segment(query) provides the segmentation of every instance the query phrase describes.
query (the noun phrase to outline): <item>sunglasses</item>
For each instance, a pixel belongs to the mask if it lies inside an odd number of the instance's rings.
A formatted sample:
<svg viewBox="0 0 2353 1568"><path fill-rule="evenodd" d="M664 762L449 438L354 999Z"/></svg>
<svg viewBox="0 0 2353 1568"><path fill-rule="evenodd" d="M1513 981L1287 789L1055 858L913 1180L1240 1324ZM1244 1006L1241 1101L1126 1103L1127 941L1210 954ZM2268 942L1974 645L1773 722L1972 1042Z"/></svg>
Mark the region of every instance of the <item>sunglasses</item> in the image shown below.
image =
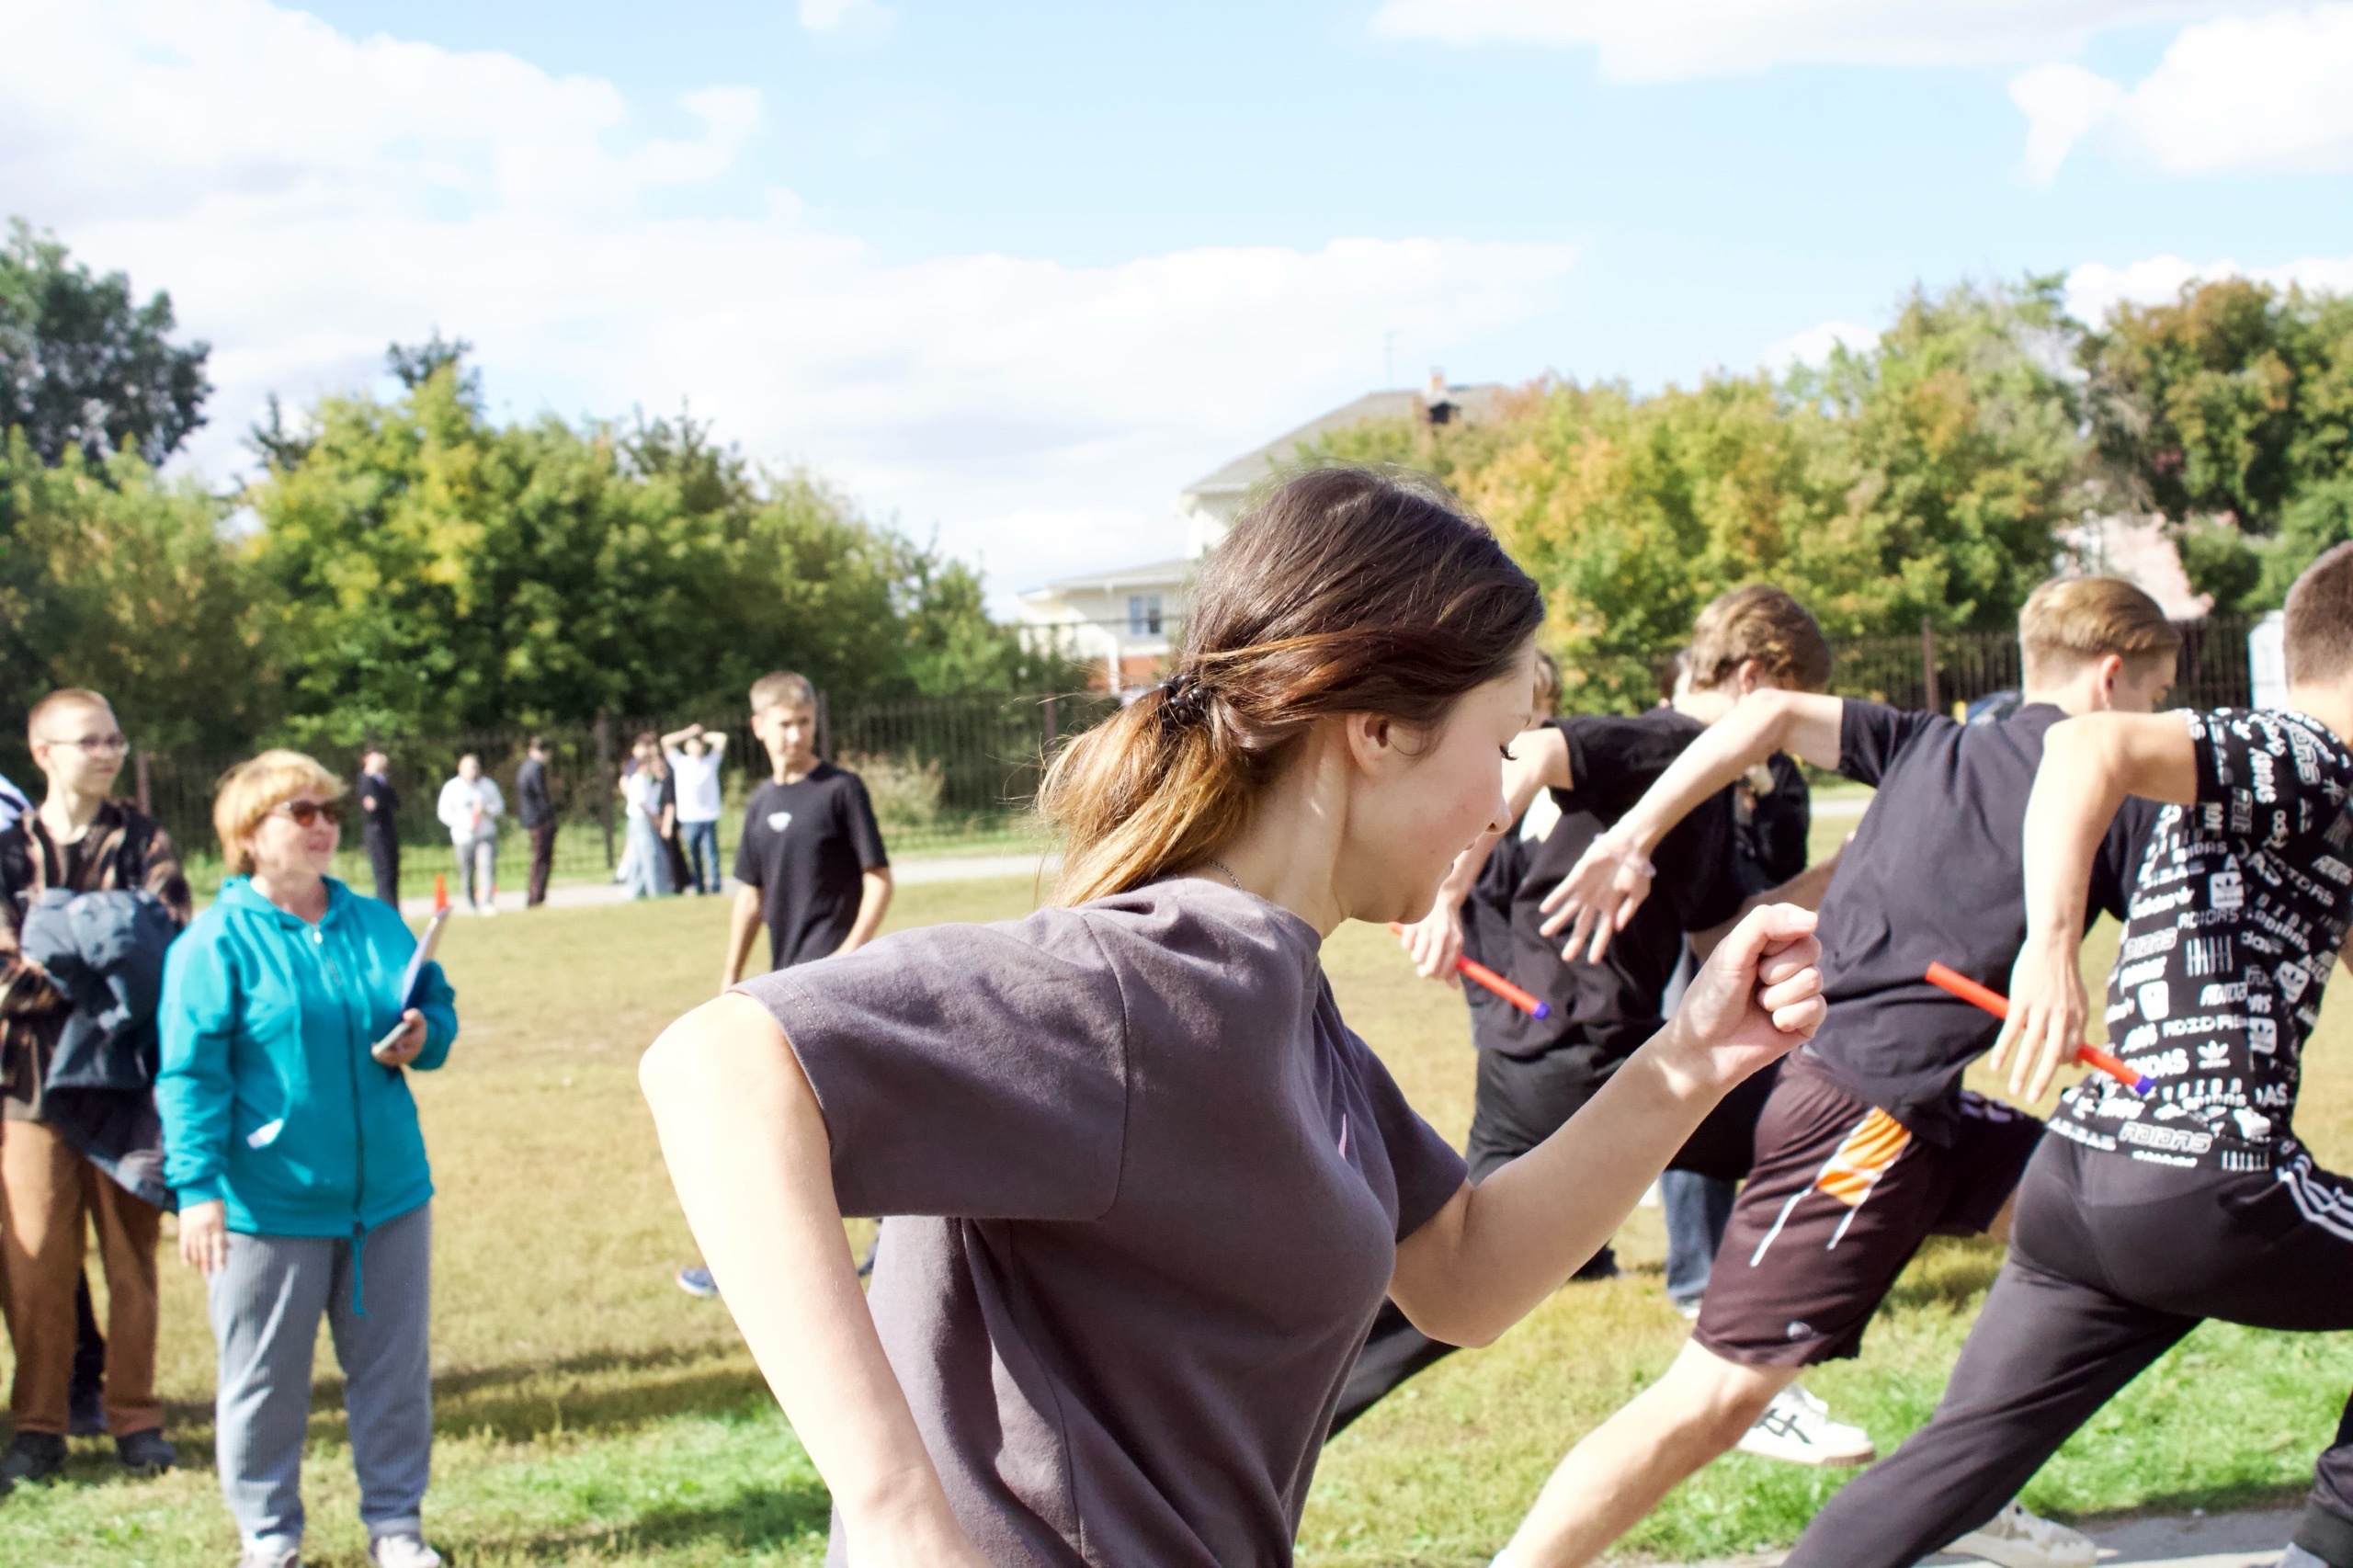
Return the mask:
<svg viewBox="0 0 2353 1568"><path fill-rule="evenodd" d="M323 802L298 801L284 803L275 809L275 812L290 818L300 827L308 828L323 818L330 824L339 824L343 818L343 808L340 802L332 801Z"/></svg>

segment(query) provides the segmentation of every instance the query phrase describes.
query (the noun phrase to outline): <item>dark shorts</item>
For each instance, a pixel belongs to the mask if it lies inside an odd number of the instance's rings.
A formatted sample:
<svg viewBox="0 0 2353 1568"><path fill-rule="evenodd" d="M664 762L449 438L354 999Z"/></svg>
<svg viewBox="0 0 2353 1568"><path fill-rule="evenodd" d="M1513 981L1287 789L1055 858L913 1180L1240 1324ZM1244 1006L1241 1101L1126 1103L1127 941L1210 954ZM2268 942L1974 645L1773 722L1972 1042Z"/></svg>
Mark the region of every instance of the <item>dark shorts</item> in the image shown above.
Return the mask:
<svg viewBox="0 0 2353 1568"><path fill-rule="evenodd" d="M1810 1057L1787 1061L1756 1128L1754 1169L1734 1207L1695 1328L1696 1341L1723 1359L1750 1366L1803 1366L1856 1355L1870 1318L1923 1240L1933 1234L1975 1234L1988 1229L2014 1190L2043 1131L2040 1119L1965 1091L1955 1142L1947 1148L1918 1138L1886 1112L1850 1093Z"/></svg>
<svg viewBox="0 0 2353 1568"><path fill-rule="evenodd" d="M1474 1113L1466 1156L1475 1182L1548 1139L1607 1085L1608 1074L1585 1047L1570 1047L1524 1058L1488 1049L1479 1051ZM1670 1160L1668 1167L1737 1181L1748 1173L1758 1119L1771 1090L1776 1068L1768 1067L1733 1089Z"/></svg>

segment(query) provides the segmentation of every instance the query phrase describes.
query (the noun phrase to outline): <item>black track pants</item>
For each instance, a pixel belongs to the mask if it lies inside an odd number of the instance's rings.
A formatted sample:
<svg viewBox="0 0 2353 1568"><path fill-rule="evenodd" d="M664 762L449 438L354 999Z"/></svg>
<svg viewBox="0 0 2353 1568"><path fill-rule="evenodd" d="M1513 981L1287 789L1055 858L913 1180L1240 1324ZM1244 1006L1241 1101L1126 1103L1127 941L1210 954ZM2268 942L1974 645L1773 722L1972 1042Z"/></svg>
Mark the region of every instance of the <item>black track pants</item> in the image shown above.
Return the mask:
<svg viewBox="0 0 2353 1568"><path fill-rule="evenodd" d="M2353 1329L2353 1186L2313 1167L2301 1153L2274 1173L2237 1175L2147 1165L2050 1136L2043 1141L2021 1184L2009 1257L1993 1287L1930 1425L1832 1498L1802 1536L1785 1568L1905 1568L1991 1518L2108 1400L2208 1317L2270 1329L2320 1332ZM2353 1568L2353 1401L2324 1455L2296 1542L2337 1568Z"/></svg>

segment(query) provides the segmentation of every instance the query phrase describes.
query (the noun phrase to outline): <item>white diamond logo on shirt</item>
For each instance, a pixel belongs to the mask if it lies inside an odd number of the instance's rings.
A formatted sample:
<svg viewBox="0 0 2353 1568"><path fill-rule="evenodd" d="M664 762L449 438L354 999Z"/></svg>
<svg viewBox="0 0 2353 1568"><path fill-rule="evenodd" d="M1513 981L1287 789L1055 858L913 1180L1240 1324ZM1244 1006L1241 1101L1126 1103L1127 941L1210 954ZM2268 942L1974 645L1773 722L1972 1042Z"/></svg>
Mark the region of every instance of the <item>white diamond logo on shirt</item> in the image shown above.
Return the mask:
<svg viewBox="0 0 2353 1568"><path fill-rule="evenodd" d="M776 833L783 833L792 821L792 813L787 811L777 811L769 813L766 820L769 830Z"/></svg>

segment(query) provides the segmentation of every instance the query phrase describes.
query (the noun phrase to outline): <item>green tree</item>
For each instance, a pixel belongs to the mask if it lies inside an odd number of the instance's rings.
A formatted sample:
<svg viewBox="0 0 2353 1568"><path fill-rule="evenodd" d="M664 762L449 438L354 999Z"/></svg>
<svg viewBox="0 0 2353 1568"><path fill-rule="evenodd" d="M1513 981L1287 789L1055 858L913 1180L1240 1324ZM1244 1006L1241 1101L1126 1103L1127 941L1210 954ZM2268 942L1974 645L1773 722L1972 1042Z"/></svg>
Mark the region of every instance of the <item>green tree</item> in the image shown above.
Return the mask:
<svg viewBox="0 0 2353 1568"><path fill-rule="evenodd" d="M162 463L202 421L201 405L211 389L204 375L209 346L168 342L176 324L168 294L159 292L139 304L124 273L96 277L52 237L37 236L23 219L15 219L0 256L0 432L20 426L41 460L54 464L77 449L93 461L128 444L151 465Z"/></svg>
<svg viewBox="0 0 2353 1568"><path fill-rule="evenodd" d="M107 692L138 745L152 749L187 748L215 756L246 744L273 717L267 608L247 549L223 533L227 506L190 480L164 483L135 450L120 450L94 470L79 462L48 465L18 429L0 448L0 508L12 522L6 540L12 570L0 582L0 619L9 630L7 726L18 733L25 707L43 690L63 685L85 685Z"/></svg>

